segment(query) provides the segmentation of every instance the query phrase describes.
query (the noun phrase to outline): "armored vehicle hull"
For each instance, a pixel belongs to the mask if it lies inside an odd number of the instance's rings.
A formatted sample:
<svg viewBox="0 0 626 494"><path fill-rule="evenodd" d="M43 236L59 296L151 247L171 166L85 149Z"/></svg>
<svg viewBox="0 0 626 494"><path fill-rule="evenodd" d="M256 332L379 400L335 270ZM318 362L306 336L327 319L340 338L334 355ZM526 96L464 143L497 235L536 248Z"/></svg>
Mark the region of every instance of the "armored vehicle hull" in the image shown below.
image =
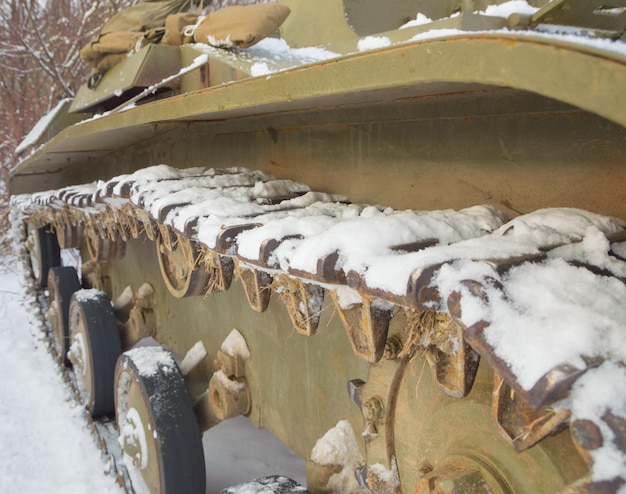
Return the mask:
<svg viewBox="0 0 626 494"><path fill-rule="evenodd" d="M326 0L312 13L310 3L290 1L291 13L281 30L292 51L269 62L265 53L243 50L231 52L199 45L180 47L183 69L165 98L148 101L154 88L131 94L137 99L65 129L22 161L10 178L16 222L29 224L29 248L41 288L48 284L52 346L82 377L80 395L93 415L115 413L134 487L152 492L204 492L199 433L230 417L245 415L257 426L268 429L306 460L309 492L429 493L434 492L617 492L624 484L624 381L625 232L626 52L622 40L625 7L589 2L547 2L520 13L486 15L467 5L396 2L387 18L375 6ZM93 290L75 292L60 274L54 244L80 249L83 256L82 285ZM334 56L311 63L295 63L303 46L321 43ZM86 313L105 310L102 291L114 302L114 322L94 327ZM592 396L583 389L612 379L617 387L615 396ZM435 20L396 29L419 13ZM91 110L106 103L98 96L79 104ZM155 397L176 409L167 413L154 406ZM257 75L263 62L281 69ZM102 381L113 390L98 391Z"/></svg>

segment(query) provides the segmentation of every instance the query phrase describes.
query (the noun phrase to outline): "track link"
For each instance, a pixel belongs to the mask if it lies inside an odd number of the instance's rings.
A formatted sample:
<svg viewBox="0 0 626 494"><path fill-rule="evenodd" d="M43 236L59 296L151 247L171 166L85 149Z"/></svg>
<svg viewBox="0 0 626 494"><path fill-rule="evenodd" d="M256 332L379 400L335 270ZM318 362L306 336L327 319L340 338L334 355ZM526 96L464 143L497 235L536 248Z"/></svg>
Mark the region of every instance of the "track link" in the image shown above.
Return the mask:
<svg viewBox="0 0 626 494"><path fill-rule="evenodd" d="M123 257L127 239L145 237L156 242L163 279L174 297L183 297L227 290L234 279L240 279L252 308L265 311L271 292L277 293L286 306L295 329L303 335L315 335L324 296L331 296L356 354L372 364L384 359L403 359L425 350L441 391L453 397L465 397L471 389L480 358L495 370L493 414L501 434L520 452L569 424L573 440L591 471L570 488L616 492L626 481L626 405L623 388L615 395L595 396L591 414L585 388L609 379L626 384L625 358L626 298L626 222L575 209L547 209L510 219L492 206L477 206L459 211L396 211L378 206L350 204L346 198L310 191L306 185L241 168L179 170L161 164L103 182L14 197L11 204L21 219L40 227L51 224L63 248L78 247L84 237L95 264ZM567 335L562 327L575 306L575 317L592 321L582 334ZM411 330L403 337L389 334L389 322L401 312ZM580 290L596 290L599 302L579 306ZM551 296L549 313L531 305L544 296ZM364 472L364 484L377 485L377 481ZM606 454L616 459L606 472ZM559 276L569 281L570 287L558 286ZM358 384L354 382L353 393L358 404ZM378 487L380 493L394 490Z"/></svg>

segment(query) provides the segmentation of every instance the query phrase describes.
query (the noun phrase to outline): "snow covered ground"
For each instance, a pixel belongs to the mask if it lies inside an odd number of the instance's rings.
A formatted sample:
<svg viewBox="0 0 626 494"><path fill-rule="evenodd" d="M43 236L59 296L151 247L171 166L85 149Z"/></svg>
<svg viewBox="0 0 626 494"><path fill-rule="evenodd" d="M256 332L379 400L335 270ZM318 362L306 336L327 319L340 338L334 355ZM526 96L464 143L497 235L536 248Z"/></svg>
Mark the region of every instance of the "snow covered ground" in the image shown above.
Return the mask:
<svg viewBox="0 0 626 494"><path fill-rule="evenodd" d="M0 341L0 374L2 378L0 384L0 493L29 493L85 492L115 494L123 492L112 477L104 474L107 467L86 425L82 408L72 401L70 391L64 383L59 369L47 352L38 321L31 315L25 305L14 262L9 258L4 258L0 267Z"/></svg>
<svg viewBox="0 0 626 494"><path fill-rule="evenodd" d="M20 274L12 257L2 256L0 263L0 397L0 493L40 494L59 493L122 494L123 490L117 485L113 476L107 475L108 467L89 430L83 409L73 401L71 392L64 382L59 368L47 352L41 325L24 295L19 280ZM301 483L305 483L305 463L266 431L257 429L244 418L224 422L204 435L205 455L207 466L207 494L218 494L223 488L273 474L287 475Z"/></svg>

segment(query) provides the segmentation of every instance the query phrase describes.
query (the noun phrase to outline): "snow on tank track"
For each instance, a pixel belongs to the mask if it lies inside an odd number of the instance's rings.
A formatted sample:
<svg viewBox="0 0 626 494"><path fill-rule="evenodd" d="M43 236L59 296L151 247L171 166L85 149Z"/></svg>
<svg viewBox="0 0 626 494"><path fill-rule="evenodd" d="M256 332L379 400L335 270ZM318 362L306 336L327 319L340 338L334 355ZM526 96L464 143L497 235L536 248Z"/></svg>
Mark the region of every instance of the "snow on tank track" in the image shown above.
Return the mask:
<svg viewBox="0 0 626 494"><path fill-rule="evenodd" d="M145 236L157 242L162 273L170 291L179 297L227 290L234 278L241 280L253 309L265 311L272 290L283 299L296 330L309 336L315 333L324 296L331 296L356 354L370 362L406 355L418 347L435 348L440 356L434 364L440 390L461 398L470 391L479 357L491 364L500 379L494 398L494 413L499 429L517 450L526 449L568 422L575 444L590 465L590 477L580 482L601 486L611 492L621 488L626 475L626 222L576 209L547 209L510 219L491 206L477 206L459 211L398 211L378 206L350 204L346 198L310 191L306 185L241 168L217 169L194 168L182 170L160 165L102 182L13 197L11 206L35 226L53 225L63 248L85 235L93 259L104 262L123 255L125 240ZM417 323L409 340L400 343L387 337L388 322L400 310ZM497 413L508 408L522 411L530 418L522 426ZM428 314L444 316L446 324L424 326Z"/></svg>

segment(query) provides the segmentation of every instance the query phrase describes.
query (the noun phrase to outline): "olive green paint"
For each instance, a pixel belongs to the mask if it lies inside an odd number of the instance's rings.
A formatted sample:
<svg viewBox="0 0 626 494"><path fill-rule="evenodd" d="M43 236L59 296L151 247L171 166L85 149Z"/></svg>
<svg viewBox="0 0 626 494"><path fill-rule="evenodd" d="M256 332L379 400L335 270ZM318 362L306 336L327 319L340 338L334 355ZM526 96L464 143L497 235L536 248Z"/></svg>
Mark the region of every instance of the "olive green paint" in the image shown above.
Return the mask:
<svg viewBox="0 0 626 494"><path fill-rule="evenodd" d="M126 256L112 265L110 273L114 299L128 284L136 290L145 281L155 288L155 309L157 320L156 340L167 345L181 357L198 341L204 342L211 364L222 343L233 328L241 331L252 354L245 370L252 394L252 411L249 417L255 425L268 429L306 460L316 441L340 420L347 419L360 428L360 412L347 395L347 381L351 379L366 379L369 365L354 355L344 329L331 304L326 301L317 336L306 337L295 332L283 304L274 293L269 309L260 315L249 308L240 283L235 281L227 292L177 300L168 293L161 279L154 244L149 241L133 240L128 243ZM192 388L202 390L202 383L196 383Z"/></svg>

